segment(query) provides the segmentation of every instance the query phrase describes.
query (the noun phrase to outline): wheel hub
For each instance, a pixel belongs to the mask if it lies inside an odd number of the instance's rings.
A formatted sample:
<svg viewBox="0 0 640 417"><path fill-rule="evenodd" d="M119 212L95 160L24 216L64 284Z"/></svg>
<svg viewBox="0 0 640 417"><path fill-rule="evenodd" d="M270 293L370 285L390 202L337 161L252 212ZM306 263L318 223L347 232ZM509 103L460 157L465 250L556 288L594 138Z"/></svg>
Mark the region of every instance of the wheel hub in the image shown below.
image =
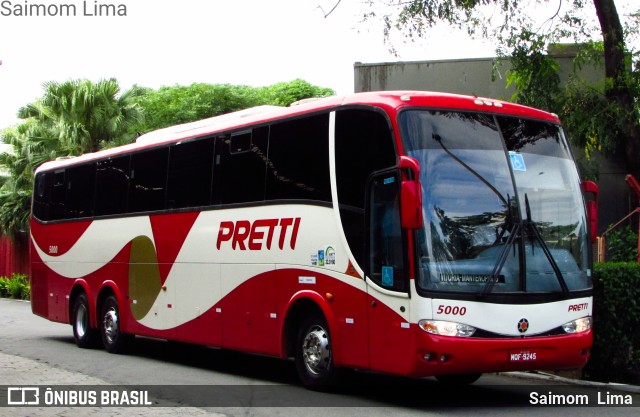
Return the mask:
<svg viewBox="0 0 640 417"><path fill-rule="evenodd" d="M118 317L116 312L114 309L110 309L104 316L103 321L103 325L104 333L109 343L113 343L118 333Z"/></svg>
<svg viewBox="0 0 640 417"><path fill-rule="evenodd" d="M79 338L83 338L87 330L88 324L88 313L86 308L82 303L77 309L75 326L76 332Z"/></svg>
<svg viewBox="0 0 640 417"><path fill-rule="evenodd" d="M330 363L331 353L327 332L321 326L313 326L309 331L303 341L302 351L304 363L309 372L316 375L320 374L326 371Z"/></svg>

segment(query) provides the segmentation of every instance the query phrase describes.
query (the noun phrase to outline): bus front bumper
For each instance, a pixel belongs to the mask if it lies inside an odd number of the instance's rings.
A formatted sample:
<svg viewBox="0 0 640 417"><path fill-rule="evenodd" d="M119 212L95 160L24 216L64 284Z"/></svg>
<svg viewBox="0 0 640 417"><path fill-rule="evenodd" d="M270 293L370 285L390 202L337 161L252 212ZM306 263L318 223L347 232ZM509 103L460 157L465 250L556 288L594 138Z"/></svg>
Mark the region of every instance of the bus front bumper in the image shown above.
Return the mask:
<svg viewBox="0 0 640 417"><path fill-rule="evenodd" d="M501 338L489 339L453 337L431 335L417 329L413 376L423 376L511 371L569 369L583 367L588 360L593 339L592 329L583 333L554 336L518 338Z"/></svg>

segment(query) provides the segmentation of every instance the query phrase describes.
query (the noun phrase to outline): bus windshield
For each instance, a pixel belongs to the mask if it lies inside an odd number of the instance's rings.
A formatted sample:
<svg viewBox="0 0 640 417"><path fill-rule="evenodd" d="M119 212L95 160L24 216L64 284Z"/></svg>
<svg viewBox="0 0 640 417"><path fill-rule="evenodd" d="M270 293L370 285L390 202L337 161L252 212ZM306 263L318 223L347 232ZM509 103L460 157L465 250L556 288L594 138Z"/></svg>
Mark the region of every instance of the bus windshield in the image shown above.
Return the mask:
<svg viewBox="0 0 640 417"><path fill-rule="evenodd" d="M591 288L585 216L578 175L561 128L549 122L488 114L426 110L408 110L401 113L400 124L406 154L418 160L421 167L424 225L417 233L418 271L416 282L420 290L479 294L500 293L553 293L585 290Z"/></svg>

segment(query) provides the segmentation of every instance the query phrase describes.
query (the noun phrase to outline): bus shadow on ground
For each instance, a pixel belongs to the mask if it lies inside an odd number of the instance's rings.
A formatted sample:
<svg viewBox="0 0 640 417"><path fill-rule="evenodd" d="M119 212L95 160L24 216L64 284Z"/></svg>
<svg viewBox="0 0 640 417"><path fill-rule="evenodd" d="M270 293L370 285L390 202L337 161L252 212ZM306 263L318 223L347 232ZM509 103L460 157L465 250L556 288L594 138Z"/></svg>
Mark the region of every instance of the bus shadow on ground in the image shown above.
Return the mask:
<svg viewBox="0 0 640 417"><path fill-rule="evenodd" d="M311 391L301 386L293 362L274 358L189 344L138 337L130 354L147 358L250 379L256 381L237 385L215 385L180 387L155 386L152 390L156 397L193 406L222 407L247 407L251 406L278 407L352 407L399 406L422 409L430 409L444 407L515 406L524 404L528 400L529 391L506 386L483 385L459 386L444 386L432 378L418 379L347 370L341 371L337 383L330 389L322 391Z"/></svg>
<svg viewBox="0 0 640 417"><path fill-rule="evenodd" d="M314 391L302 387L297 377L294 362L280 359L190 344L143 337L137 337L127 356L207 370L229 376L231 381L240 376L239 382L225 385L169 385L134 386L130 389L146 389L156 405L176 404L199 407L399 407L430 410L443 408L486 407L513 407L532 406L531 397L532 392L543 395L551 394L567 398L588 395L590 406L597 403L597 389L591 387L515 381L511 384L494 385L492 379L482 380L470 386L449 386L441 384L433 378L410 378L347 370L341 371L337 383L328 390ZM65 344L74 344L73 337L57 337L53 339ZM635 393L634 403L640 400ZM570 406L574 404L554 404Z"/></svg>

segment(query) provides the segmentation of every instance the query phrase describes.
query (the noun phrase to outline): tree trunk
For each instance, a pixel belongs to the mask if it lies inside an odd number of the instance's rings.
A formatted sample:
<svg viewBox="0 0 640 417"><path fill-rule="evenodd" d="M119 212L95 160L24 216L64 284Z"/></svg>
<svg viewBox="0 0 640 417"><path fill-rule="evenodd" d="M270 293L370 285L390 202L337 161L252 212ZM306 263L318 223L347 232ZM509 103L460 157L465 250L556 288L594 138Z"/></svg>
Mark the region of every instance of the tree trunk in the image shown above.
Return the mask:
<svg viewBox="0 0 640 417"><path fill-rule="evenodd" d="M605 67L605 75L607 79L606 90L606 97L617 104L620 110L619 126L622 137L619 138L618 152L624 152L627 170L637 178L640 178L640 126L632 94L628 85L630 72L630 62L627 57L622 26L613 0L593 0L602 31L604 43Z"/></svg>

